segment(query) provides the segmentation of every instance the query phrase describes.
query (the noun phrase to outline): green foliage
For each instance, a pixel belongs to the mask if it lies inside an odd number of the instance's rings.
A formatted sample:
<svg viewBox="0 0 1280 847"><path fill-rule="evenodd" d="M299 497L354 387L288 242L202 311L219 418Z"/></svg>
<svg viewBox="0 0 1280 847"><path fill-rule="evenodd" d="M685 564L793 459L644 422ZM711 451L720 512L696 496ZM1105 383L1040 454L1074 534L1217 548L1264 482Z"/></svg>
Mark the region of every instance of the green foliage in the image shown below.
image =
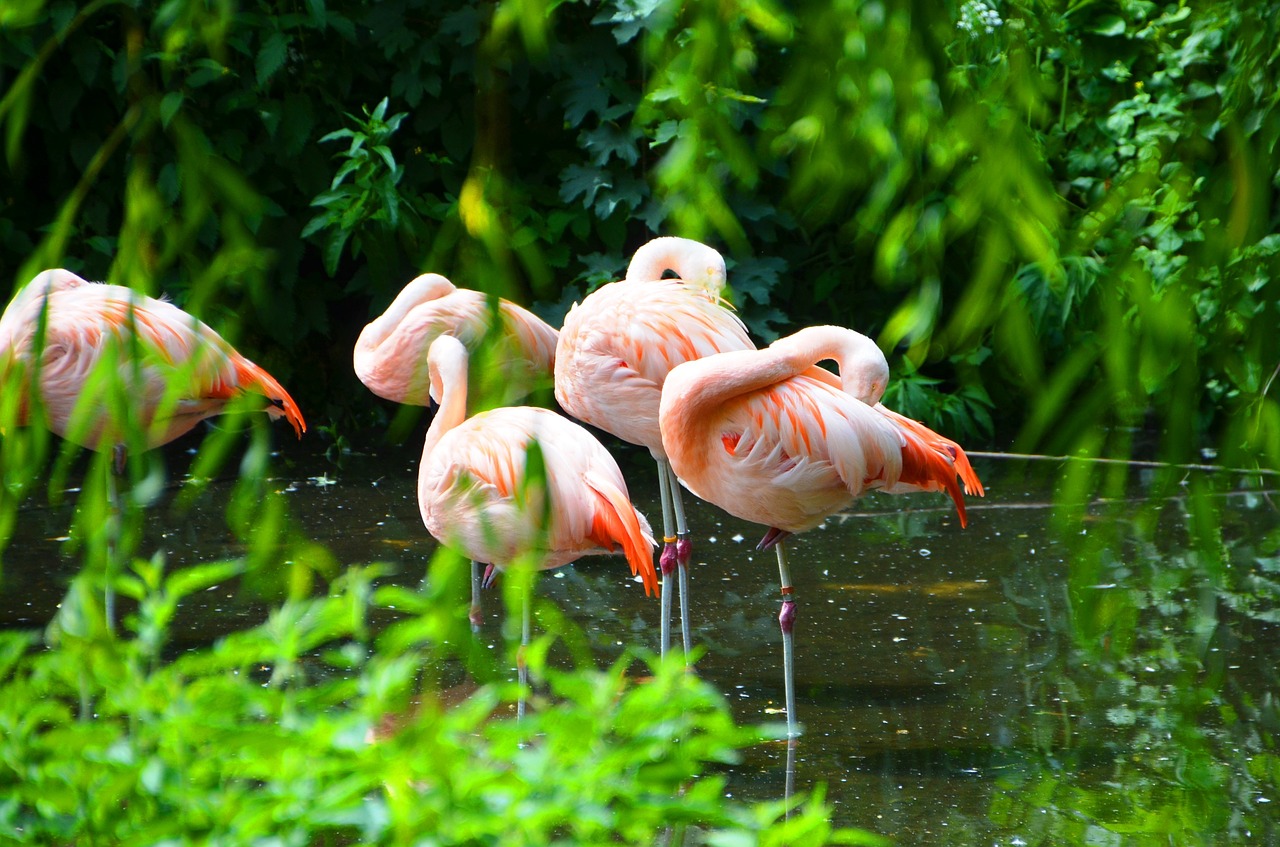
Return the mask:
<svg viewBox="0 0 1280 847"><path fill-rule="evenodd" d="M373 239L402 231L409 237L421 234L422 222L411 205L404 210L410 217L405 221L398 186L404 174L388 144L406 116L403 112L387 117L388 98L384 98L364 120L347 115L359 128L337 130L322 137L320 142L349 139L349 147L338 156L343 160L328 190L314 199L311 204L325 210L308 223L301 234L304 238L318 232L328 233L324 248L324 266L331 276L336 273L348 238L356 234L352 257L358 259L364 251L372 262L383 256L386 250L364 250L364 238ZM374 230L367 235L362 232L367 226Z"/></svg>
<svg viewBox="0 0 1280 847"><path fill-rule="evenodd" d="M347 0L298 4L21 1L0 6L0 266L15 285L59 264L170 296L218 327L277 375L336 444L370 404L350 373L350 338L418 270L438 270L464 284L532 303L554 321L581 292L619 275L632 248L656 232L701 237L725 248L737 307L761 342L808 323L839 323L870 333L895 357L889 402L958 438L989 438L1027 450L1273 465L1280 461L1279 341L1280 211L1278 3L1116 1L1066 4L976 0L931 7L882 0L574 3ZM820 804L775 828L781 810L715 805L715 777L697 781L682 799L637 786L639 774L673 790L749 739L725 724L722 706L688 678L621 689L620 672L544 675L553 695L601 741L584 749L553 710L519 726L488 717L509 692L486 686L458 711L433 702L435 646L455 634L414 591L372 588L373 572L354 571L325 598L310 595L335 562L295 532L266 478L270 436L256 423L226 522L246 555L171 575L140 551L140 514L166 480L159 459L131 455L126 499L112 509L104 458L90 464L73 534L82 563L46 651L31 634L3 635L3 822L33 841L282 838L387 841L424 829L461 841L502 835L483 828L500 819L533 844L557 838L647 840L660 820L722 829L712 842L800 843L852 836L825 833ZM286 602L261 626L175 659L166 653L166 627L186 591L235 574ZM1278 766L1268 750L1241 766L1251 780L1202 769L1204 744L1229 745L1227 731L1207 740L1176 733L1184 770L1153 770L1148 798L1117 815L1095 796L1095 814L1155 837L1195 831L1167 785L1274 786ZM76 461L38 429L18 428L14 391L0 391L0 539L7 538L21 504L41 488L62 492ZM1072 575L1081 641L1110 637L1145 662L1166 645L1135 622L1159 600L1134 594L1084 601L1125 566L1085 552ZM1130 717L1119 698L1104 718L1155 738L1174 722L1272 705L1222 698L1182 666L1170 673L1168 710ZM1075 463L1063 471L1061 529L1075 531L1088 495L1122 493L1126 479L1103 465ZM1266 622L1266 596L1196 584L1182 561L1134 578L1183 597L1210 595ZM240 443L241 418L203 445L181 499L189 507ZM401 734L369 746L363 732L422 689L428 696ZM662 723L632 721L638 706L662 710L685 735L657 765ZM141 605L121 637L101 605L108 586ZM1219 561L1213 511L1196 509L1197 555ZM550 751L573 762L567 786L540 784ZM375 635L368 609L409 611ZM1065 790L1049 765L1037 797ZM1175 619L1170 631L1195 633L1202 620Z"/></svg>
<svg viewBox="0 0 1280 847"><path fill-rule="evenodd" d="M184 598L242 574L243 562L218 562L167 572L160 560L136 561L119 586L138 603L120 639L86 626L85 594L75 587L49 631L53 649L43 649L36 633L0 633L0 820L13 843L256 843L413 843L460 844L653 843L663 832L693 826L705 829L707 843L768 844L880 843L869 836L828 826L820 798L785 821L781 803L748 806L724 799L724 780L713 771L761 736L733 725L721 696L674 662L660 667L644 683L627 679L625 658L606 670L543 670L538 649L530 652L536 677L547 681L535 712L519 722L505 712L514 687L495 681L457 699L442 684L441 648L457 629L438 580L434 596L378 585L379 567L351 568L324 595L287 600L263 623L204 647L175 654L167 637ZM376 632L370 618L390 614L393 620Z"/></svg>

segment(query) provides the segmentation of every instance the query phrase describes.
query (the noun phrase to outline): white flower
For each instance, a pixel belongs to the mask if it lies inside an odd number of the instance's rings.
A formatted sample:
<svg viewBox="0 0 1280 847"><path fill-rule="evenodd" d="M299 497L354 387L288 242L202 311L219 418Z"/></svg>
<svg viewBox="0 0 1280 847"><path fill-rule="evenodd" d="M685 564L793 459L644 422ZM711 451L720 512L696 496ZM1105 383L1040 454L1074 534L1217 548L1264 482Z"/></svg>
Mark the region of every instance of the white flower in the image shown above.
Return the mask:
<svg viewBox="0 0 1280 847"><path fill-rule="evenodd" d="M985 0L969 0L960 8L960 17L957 23L957 28L973 37L977 37L979 33L991 34L1004 23L998 11Z"/></svg>

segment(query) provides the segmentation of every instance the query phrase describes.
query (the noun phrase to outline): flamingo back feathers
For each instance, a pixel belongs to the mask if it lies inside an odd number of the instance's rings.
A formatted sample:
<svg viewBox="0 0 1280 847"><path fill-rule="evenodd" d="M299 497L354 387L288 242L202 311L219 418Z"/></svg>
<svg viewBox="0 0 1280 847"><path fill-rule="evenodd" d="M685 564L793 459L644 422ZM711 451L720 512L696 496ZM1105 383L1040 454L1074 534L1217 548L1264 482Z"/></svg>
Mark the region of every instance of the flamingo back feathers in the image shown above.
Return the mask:
<svg viewBox="0 0 1280 847"><path fill-rule="evenodd" d="M92 448L100 448L120 435L103 403L86 390L100 364L116 370L152 446L158 446L190 430L200 420L220 413L229 398L247 389L262 391L274 402L268 413L289 418L299 436L306 427L299 409L280 384L264 370L243 357L212 329L165 299L150 298L123 286L86 281L68 271L58 269L42 272L24 288L0 317L0 340L8 361L39 358L39 387L53 431Z"/></svg>
<svg viewBox="0 0 1280 847"><path fill-rule="evenodd" d="M642 281L620 281L603 286L570 311L561 330L556 353L555 390L557 401L572 416L635 444L647 447L656 457L664 453L657 417L662 388L669 372L678 365L720 352L755 349L739 317L673 278Z"/></svg>
<svg viewBox="0 0 1280 847"><path fill-rule="evenodd" d="M558 331L529 311L509 301L466 288L457 288L439 275L427 274L409 283L384 314L368 324L361 333L353 353L354 370L362 382L377 395L396 402L417 405L430 405L427 352L433 340L442 335L457 337L473 353L483 345L489 346L489 365L498 369L505 385L516 388L541 375L552 373ZM438 284L423 285L433 280Z"/></svg>

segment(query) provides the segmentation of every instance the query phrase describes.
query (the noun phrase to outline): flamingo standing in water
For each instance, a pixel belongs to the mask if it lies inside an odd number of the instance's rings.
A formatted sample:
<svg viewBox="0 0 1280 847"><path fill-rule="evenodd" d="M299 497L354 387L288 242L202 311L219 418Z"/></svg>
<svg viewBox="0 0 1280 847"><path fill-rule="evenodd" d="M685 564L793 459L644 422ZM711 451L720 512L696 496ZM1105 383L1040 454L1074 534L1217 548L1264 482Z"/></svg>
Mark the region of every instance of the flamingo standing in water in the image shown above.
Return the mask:
<svg viewBox="0 0 1280 847"><path fill-rule="evenodd" d="M268 400L265 410L273 418L286 417L299 437L307 429L302 414L291 396L268 372L240 354L210 327L167 301L148 297L124 286L90 282L62 268L40 272L14 297L0 318L0 386L17 392L15 424L27 425L37 409L40 422L65 440L99 452L111 451L115 474L123 473L128 445L153 449L186 434L201 421L220 414L239 395L256 392ZM103 615L109 630L114 622L113 554L108 557ZM107 492L113 512L120 510L113 473L107 473Z"/></svg>
<svg viewBox="0 0 1280 847"><path fill-rule="evenodd" d="M426 433L419 471L418 500L424 526L439 541L471 559L499 570L519 557L533 555L541 569L557 568L588 554L607 553L620 546L633 572L641 577L647 594L657 589L657 577L652 560L653 540L647 520L632 506L623 475L609 452L583 427L551 411L533 407L501 407L466 418L468 368L466 347L456 338L442 334L429 346L428 365L431 392L441 403ZM544 479L530 478L527 467L528 453L535 442L543 460ZM472 622L476 624L479 602L477 587L473 579ZM528 638L528 605L526 601L522 641ZM519 667L522 684L526 677L522 660Z"/></svg>
<svg viewBox="0 0 1280 847"><path fill-rule="evenodd" d="M43 270L16 295L0 318L0 384L18 387L17 424L27 425L36 392L46 425L60 437L95 451L114 450L117 470L121 469L126 443L138 436L147 450L175 440L207 418L220 414L234 398L247 392L264 395L270 403L264 408L272 418L286 417L299 437L307 429L300 409L285 390L269 373L243 356L211 328L166 300L151 298L124 286L87 281L64 269ZM117 411L101 379L116 379L128 407Z"/></svg>
<svg viewBox="0 0 1280 847"><path fill-rule="evenodd" d="M474 353L489 337L495 342L489 350L497 375L513 400L527 395L540 378L550 377L558 332L534 314L502 298L495 305L481 292L458 288L441 275L428 272L409 282L383 313L364 328L355 345L353 360L356 375L375 394L401 404L429 406L429 382L426 363L427 350L434 339L444 333L457 337ZM472 381L478 376L473 368Z"/></svg>
<svg viewBox="0 0 1280 847"><path fill-rule="evenodd" d="M602 286L570 310L561 329L555 357L555 397L563 409L576 418L628 442L647 447L657 464L663 514L661 650L665 656L670 640L670 591L674 570L679 569L682 636L686 655L691 648L688 609L688 564L691 548L679 484L670 468L658 424L659 401L666 376L676 365L716 353L755 349L742 322L724 304L719 296L726 283L725 261L717 251L694 240L664 236L646 243L634 255L624 280ZM662 279L665 270L674 271L680 279Z"/></svg>
<svg viewBox="0 0 1280 847"><path fill-rule="evenodd" d="M958 476L969 494L983 494L982 485L958 444L879 404L890 373L884 355L870 338L844 328L821 326L804 329L761 350L730 352L679 365L668 374L662 394L659 418L663 442L674 472L692 492L735 516L770 527L757 549L776 549L783 603L779 619L783 636L786 709L789 736L796 737L792 633L796 609L785 551L786 536L814 527L870 489L890 492L945 491L954 499L962 528L967 522ZM839 367L839 379L816 363L833 359Z"/></svg>

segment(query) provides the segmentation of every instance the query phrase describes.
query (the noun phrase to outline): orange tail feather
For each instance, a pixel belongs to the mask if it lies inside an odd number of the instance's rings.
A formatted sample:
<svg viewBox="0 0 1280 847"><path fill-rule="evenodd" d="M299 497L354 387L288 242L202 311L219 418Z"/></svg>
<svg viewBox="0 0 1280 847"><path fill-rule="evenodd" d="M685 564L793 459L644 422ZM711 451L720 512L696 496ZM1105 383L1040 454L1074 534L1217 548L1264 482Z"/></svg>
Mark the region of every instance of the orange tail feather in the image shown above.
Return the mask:
<svg viewBox="0 0 1280 847"><path fill-rule="evenodd" d="M957 480L957 475L963 484L965 494L984 496L985 492L963 449L955 442L937 433L920 423L879 405L876 409L896 423L906 440L903 450L903 464L900 482L928 490L945 490L955 503L962 528L968 525L963 494Z"/></svg>
<svg viewBox="0 0 1280 847"><path fill-rule="evenodd" d="M241 390L252 388L263 394L275 405L268 407L267 411L273 418L283 415L290 422L299 438L306 429L306 424L298 406L281 384L264 369L247 359L240 357L235 360L236 376Z"/></svg>
<svg viewBox="0 0 1280 847"><path fill-rule="evenodd" d="M653 562L653 540L643 531L636 511L625 495L614 486L595 479L588 479L597 500L597 507L594 513L590 535L592 541L607 549L613 549L616 544L621 545L632 572L641 576L647 596L657 595L659 591L658 577Z"/></svg>

